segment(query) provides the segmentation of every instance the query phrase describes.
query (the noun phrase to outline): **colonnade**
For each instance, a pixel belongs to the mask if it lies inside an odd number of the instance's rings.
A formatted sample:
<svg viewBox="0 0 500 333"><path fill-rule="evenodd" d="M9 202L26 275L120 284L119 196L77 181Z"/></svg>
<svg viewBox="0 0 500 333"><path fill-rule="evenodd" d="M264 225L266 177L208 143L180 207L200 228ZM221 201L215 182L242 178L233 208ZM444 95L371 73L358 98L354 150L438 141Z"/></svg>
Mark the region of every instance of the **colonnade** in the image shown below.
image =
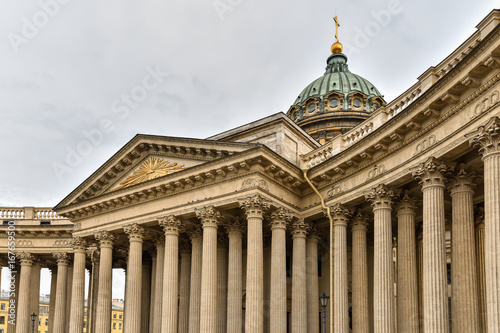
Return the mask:
<svg viewBox="0 0 500 333"><path fill-rule="evenodd" d="M371 325L375 332L449 332L449 318L444 194L448 190L452 199L452 327L454 332L495 332L500 330L500 133L500 118L492 118L486 125L467 136L473 145L478 145L484 164L484 175L478 175L464 165L454 165L432 157L410 170L420 185L418 190L400 192L385 184L380 184L365 192L363 197L372 206L367 213L366 204L351 208L336 202L331 208L334 234L333 243L333 292L330 296L334 315L332 326L334 332L369 332ZM156 238L150 264L143 261L145 228L137 223L124 228L128 241L124 333L202 332L261 333L267 330L274 333L287 333L287 297L291 299L291 333L319 332L318 231L302 218L293 218L288 210L277 207L259 194L238 201L245 218L228 218L212 205L194 211L200 224L188 224L177 216L167 216L158 220L163 233ZM87 244L85 239L76 237L73 242L74 254L72 262L68 253L55 253L57 275L53 271L52 285L57 292L50 305L55 310L49 324L51 333L64 333L67 321L70 333L81 333L83 329L85 272ZM102 230L95 237L99 244L99 253L92 253L93 264L87 316L87 333L108 333L111 325L111 306L113 251L116 235ZM17 333L28 333L30 307L30 283L38 277L32 270L37 261L34 255L24 252L18 255L20 262ZM270 224L271 236L270 304L268 310L264 310L264 248L263 229L265 221ZM484 218L474 217L474 195L476 176L484 176ZM287 295L286 230L292 231L292 293ZM370 277L367 234L369 223L373 223L373 273ZM351 234L352 274L348 275L348 230ZM397 276L394 271L393 236L397 238ZM246 236L246 277L243 276L243 244ZM392 214L397 218L397 235L392 233ZM66 294L69 280L68 267L72 267L70 296ZM418 214L422 216L422 228L420 233L415 218ZM189 235L190 244L180 240L180 233ZM224 230L227 241L218 240L218 233ZM265 327L265 315L270 315L269 328Z"/></svg>

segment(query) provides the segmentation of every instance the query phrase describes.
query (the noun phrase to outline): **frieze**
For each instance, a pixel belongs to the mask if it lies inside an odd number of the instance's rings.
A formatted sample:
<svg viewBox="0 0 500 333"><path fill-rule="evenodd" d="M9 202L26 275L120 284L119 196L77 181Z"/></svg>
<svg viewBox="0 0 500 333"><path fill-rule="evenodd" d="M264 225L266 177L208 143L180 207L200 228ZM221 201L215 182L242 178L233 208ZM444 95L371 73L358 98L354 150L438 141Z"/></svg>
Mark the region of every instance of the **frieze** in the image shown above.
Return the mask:
<svg viewBox="0 0 500 333"><path fill-rule="evenodd" d="M341 186L337 184L336 184L332 186L331 187L327 193L328 198L331 198L339 194L343 191Z"/></svg>
<svg viewBox="0 0 500 333"><path fill-rule="evenodd" d="M500 98L500 94L498 90L493 91L493 92L486 96L484 96L468 114L469 118L472 119L478 116L483 113L487 110L489 109L498 102Z"/></svg>
<svg viewBox="0 0 500 333"><path fill-rule="evenodd" d="M28 240L20 240L16 242L16 245L19 247L28 247L32 246L32 241Z"/></svg>
<svg viewBox="0 0 500 333"><path fill-rule="evenodd" d="M56 240L53 245L54 247L67 246L68 246L68 247L72 245L71 242L71 240Z"/></svg>
<svg viewBox="0 0 500 333"><path fill-rule="evenodd" d="M436 136L433 134L432 134L418 143L416 146L414 155L416 155L421 152L433 146L436 142Z"/></svg>
<svg viewBox="0 0 500 333"><path fill-rule="evenodd" d="M382 174L385 170L385 166L383 165L374 165L368 173L367 181L371 180L376 177Z"/></svg>
<svg viewBox="0 0 500 333"><path fill-rule="evenodd" d="M260 180L255 178L249 178L245 180L244 180L241 187L241 190L258 187L266 191L269 191L268 185L266 181L261 179Z"/></svg>

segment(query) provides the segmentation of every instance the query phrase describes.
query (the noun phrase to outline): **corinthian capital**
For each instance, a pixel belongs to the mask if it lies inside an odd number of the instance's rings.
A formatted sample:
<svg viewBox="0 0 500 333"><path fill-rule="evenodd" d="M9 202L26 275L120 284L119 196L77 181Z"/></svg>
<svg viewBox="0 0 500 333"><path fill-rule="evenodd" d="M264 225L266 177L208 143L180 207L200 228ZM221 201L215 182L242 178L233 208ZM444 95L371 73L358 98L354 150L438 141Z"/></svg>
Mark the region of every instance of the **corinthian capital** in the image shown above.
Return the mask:
<svg viewBox="0 0 500 333"><path fill-rule="evenodd" d="M413 176L414 178L419 179L423 189L430 186L443 186L446 180L445 175L450 171L450 167L441 161L433 157L420 164L412 170Z"/></svg>
<svg viewBox="0 0 500 333"><path fill-rule="evenodd" d="M269 202L265 199L258 195L253 195L255 196L248 197L239 201L240 208L242 208L248 217L258 217L262 218L263 212L270 208Z"/></svg>
<svg viewBox="0 0 500 333"><path fill-rule="evenodd" d="M475 173L470 170L466 168L464 164L460 164L458 172L449 179L449 189L452 196L457 193L464 192L474 192L475 185L475 180L480 177L475 175Z"/></svg>
<svg viewBox="0 0 500 333"><path fill-rule="evenodd" d="M301 218L292 223L291 228L291 233L293 238L298 237L303 237L305 238L309 229L309 225L305 222L303 218Z"/></svg>
<svg viewBox="0 0 500 333"><path fill-rule="evenodd" d="M195 209L195 213L198 219L202 220L203 227L217 227L221 219L222 215L216 208L212 206L207 206L209 207L204 207L200 209Z"/></svg>
<svg viewBox="0 0 500 333"><path fill-rule="evenodd" d="M271 229L278 228L286 229L287 225L291 222L292 217L289 210L282 207L280 207L271 214L270 219L270 223Z"/></svg>
<svg viewBox="0 0 500 333"><path fill-rule="evenodd" d="M476 131L466 135L470 145L479 147L479 151L483 158L490 154L500 153L500 117L493 117L483 126L479 127Z"/></svg>
<svg viewBox="0 0 500 333"><path fill-rule="evenodd" d="M31 253L27 252L21 252L16 254L17 259L19 259L22 266L23 265L27 265L32 266L36 259Z"/></svg>
<svg viewBox="0 0 500 333"><path fill-rule="evenodd" d="M69 257L67 253L65 252L57 252L53 253L53 255L54 259L55 258L58 265L68 265L69 263Z"/></svg>
<svg viewBox="0 0 500 333"><path fill-rule="evenodd" d="M135 222L134 224L124 227L124 231L128 236L130 241L138 241L142 242L144 237L145 231L146 230L137 224Z"/></svg>
<svg viewBox="0 0 500 333"><path fill-rule="evenodd" d="M410 214L415 215L415 212L417 204L417 200L413 197L411 196L407 190L405 190L400 198L396 204L397 212L398 215L403 214Z"/></svg>
<svg viewBox="0 0 500 333"><path fill-rule="evenodd" d="M94 235L97 241L99 241L101 248L104 247L112 247L115 239L115 236L109 232L105 231L101 231Z"/></svg>
<svg viewBox="0 0 500 333"><path fill-rule="evenodd" d="M72 245L75 252L85 252L87 247L87 243L85 239L81 237L75 236L74 235L72 242L71 240L71 245Z"/></svg>
<svg viewBox="0 0 500 333"><path fill-rule="evenodd" d="M170 215L159 219L159 225L164 229L165 235L171 234L172 235L178 235L181 225L181 220L177 217L173 215Z"/></svg>
<svg viewBox="0 0 500 333"><path fill-rule="evenodd" d="M380 185L365 193L366 200L371 202L373 210L380 209L392 209L392 205L395 194L392 188L384 184L380 184Z"/></svg>
<svg viewBox="0 0 500 333"><path fill-rule="evenodd" d="M352 213L348 208L343 205L339 203L337 203L330 207L330 212L332 216L334 225L340 225L347 226L349 219L352 215Z"/></svg>

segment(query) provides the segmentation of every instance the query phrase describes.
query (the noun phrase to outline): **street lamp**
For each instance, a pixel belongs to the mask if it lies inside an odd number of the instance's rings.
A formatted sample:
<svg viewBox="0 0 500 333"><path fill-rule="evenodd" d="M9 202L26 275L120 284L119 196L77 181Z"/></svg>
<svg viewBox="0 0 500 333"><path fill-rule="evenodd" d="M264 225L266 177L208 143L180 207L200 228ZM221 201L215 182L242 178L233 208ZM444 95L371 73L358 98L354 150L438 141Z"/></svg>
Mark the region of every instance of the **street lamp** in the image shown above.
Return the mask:
<svg viewBox="0 0 500 333"><path fill-rule="evenodd" d="M32 333L34 333L35 321L37 317L38 316L34 313L30 315L30 316L32 323Z"/></svg>
<svg viewBox="0 0 500 333"><path fill-rule="evenodd" d="M323 294L319 297L322 308L322 332L325 333L326 333L326 308L328 304L329 296L326 295L324 291Z"/></svg>

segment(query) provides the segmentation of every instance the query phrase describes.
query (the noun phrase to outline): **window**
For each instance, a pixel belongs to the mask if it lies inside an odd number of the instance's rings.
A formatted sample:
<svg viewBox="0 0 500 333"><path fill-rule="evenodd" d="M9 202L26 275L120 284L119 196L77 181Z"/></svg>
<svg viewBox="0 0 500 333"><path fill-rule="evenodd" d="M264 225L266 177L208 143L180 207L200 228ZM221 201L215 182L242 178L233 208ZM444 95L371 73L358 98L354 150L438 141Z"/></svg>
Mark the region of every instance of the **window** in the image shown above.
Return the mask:
<svg viewBox="0 0 500 333"><path fill-rule="evenodd" d="M0 316L0 324L5 324L5 316Z"/></svg>
<svg viewBox="0 0 500 333"><path fill-rule="evenodd" d="M122 319L122 314L120 314L119 317L119 319Z"/></svg>
<svg viewBox="0 0 500 333"><path fill-rule="evenodd" d="M113 314L113 319L114 319L118 318L116 317L116 313Z"/></svg>
<svg viewBox="0 0 500 333"><path fill-rule="evenodd" d="M356 98L353 101L353 106L357 108L361 107L362 104L360 99Z"/></svg>
<svg viewBox="0 0 500 333"><path fill-rule="evenodd" d="M4 304L6 303L1 303L0 306L0 310L5 310L6 305Z"/></svg>
<svg viewBox="0 0 500 333"><path fill-rule="evenodd" d="M39 318L38 321L38 326L42 325L41 324L41 318Z"/></svg>
<svg viewBox="0 0 500 333"><path fill-rule="evenodd" d="M116 323L113 323L113 328L115 331L116 327Z"/></svg>
<svg viewBox="0 0 500 333"><path fill-rule="evenodd" d="M48 318L46 319L45 320L45 326L48 326L48 320L49 322Z"/></svg>
<svg viewBox="0 0 500 333"><path fill-rule="evenodd" d="M40 225L50 225L51 223L51 221L49 220L41 220L40 223Z"/></svg>
<svg viewBox="0 0 500 333"><path fill-rule="evenodd" d="M308 112L314 112L315 108L316 110L316 105L313 103L311 103L308 108Z"/></svg>
<svg viewBox="0 0 500 333"><path fill-rule="evenodd" d="M337 99L334 99L330 100L329 104L331 108L336 108L339 104L339 100Z"/></svg>
<svg viewBox="0 0 500 333"><path fill-rule="evenodd" d="M122 328L122 323L119 323L119 330L123 329Z"/></svg>

